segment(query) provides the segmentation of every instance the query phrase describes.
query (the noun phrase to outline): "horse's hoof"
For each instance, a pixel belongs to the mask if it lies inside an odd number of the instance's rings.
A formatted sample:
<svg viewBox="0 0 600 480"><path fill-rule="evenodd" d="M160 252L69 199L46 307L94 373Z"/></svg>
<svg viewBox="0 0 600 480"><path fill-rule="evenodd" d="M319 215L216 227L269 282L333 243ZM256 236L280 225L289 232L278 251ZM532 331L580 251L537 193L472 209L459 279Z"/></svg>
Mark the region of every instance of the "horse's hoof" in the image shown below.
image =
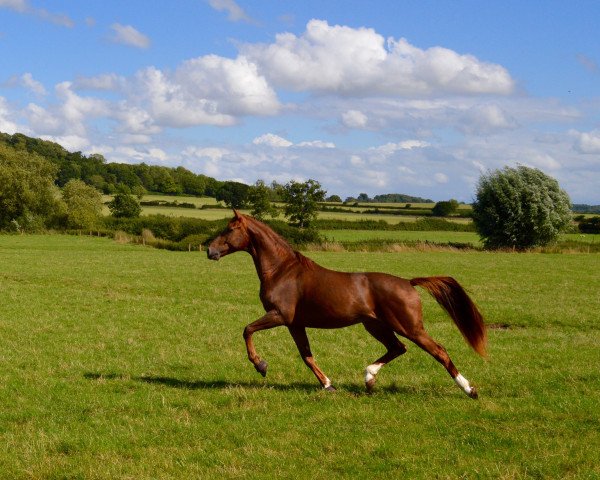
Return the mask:
<svg viewBox="0 0 600 480"><path fill-rule="evenodd" d="M266 361L262 360L261 360L258 365L255 365L255 369L264 377L266 377L268 364Z"/></svg>
<svg viewBox="0 0 600 480"><path fill-rule="evenodd" d="M365 382L366 390L368 394L372 393L373 390L376 382L375 378L372 379Z"/></svg>
<svg viewBox="0 0 600 480"><path fill-rule="evenodd" d="M474 399L478 399L478 392L476 387L472 386L469 394L467 395L471 398Z"/></svg>
<svg viewBox="0 0 600 480"><path fill-rule="evenodd" d="M335 392L336 390L336 388L331 385L328 386L323 388L327 391L331 392Z"/></svg>

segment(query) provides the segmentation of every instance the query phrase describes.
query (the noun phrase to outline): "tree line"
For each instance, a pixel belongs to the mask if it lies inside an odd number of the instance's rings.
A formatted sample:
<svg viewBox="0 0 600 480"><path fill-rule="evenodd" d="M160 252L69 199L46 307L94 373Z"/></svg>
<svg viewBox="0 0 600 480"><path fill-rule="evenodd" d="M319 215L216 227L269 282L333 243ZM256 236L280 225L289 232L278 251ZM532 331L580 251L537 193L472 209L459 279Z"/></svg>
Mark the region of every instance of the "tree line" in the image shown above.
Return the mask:
<svg viewBox="0 0 600 480"><path fill-rule="evenodd" d="M147 190L163 193L213 196L233 208L251 207L253 215L259 218L276 215L272 201L284 202L284 214L293 226L308 229L315 220L319 203L326 200L326 192L316 180L267 185L260 180L251 186L236 182L221 182L206 176L193 174L182 167L172 168L144 165L110 164L100 155L85 156L80 152L70 153L57 144L21 135L0 134L0 230L34 231L46 228L90 228L100 220L102 206L100 191L109 192L114 188L117 193L109 205L113 217L139 217L140 209L132 193L142 196ZM572 225L571 203L569 197L559 186L557 181L537 169L520 166L496 171L480 177L473 209L473 223L487 248L528 248L547 244L555 240L559 233ZM454 213L459 206L456 200L437 202L432 211L435 215L443 216ZM587 222L590 233L598 227L595 222ZM363 201L369 197L365 194L360 194Z"/></svg>

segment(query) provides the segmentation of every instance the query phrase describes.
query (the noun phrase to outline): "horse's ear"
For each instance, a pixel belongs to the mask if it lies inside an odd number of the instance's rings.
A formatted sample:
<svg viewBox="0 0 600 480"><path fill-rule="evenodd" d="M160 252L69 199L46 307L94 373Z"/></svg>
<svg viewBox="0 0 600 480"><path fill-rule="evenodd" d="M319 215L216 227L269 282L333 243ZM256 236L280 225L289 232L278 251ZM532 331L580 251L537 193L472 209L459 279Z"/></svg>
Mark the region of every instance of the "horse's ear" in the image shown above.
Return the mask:
<svg viewBox="0 0 600 480"><path fill-rule="evenodd" d="M235 219L240 220L242 220L242 215L237 209L233 209L233 214L234 212Z"/></svg>

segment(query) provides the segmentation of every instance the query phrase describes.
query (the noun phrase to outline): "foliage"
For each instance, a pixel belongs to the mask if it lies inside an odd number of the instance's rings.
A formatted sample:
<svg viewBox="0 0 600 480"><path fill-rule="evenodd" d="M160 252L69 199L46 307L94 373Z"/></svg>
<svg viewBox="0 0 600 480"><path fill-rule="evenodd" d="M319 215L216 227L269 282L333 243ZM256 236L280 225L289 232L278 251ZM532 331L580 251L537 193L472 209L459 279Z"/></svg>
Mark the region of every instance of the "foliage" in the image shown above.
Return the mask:
<svg viewBox="0 0 600 480"><path fill-rule="evenodd" d="M337 203L342 203L342 198L337 195L332 195L326 198L327 203L328 202Z"/></svg>
<svg viewBox="0 0 600 480"><path fill-rule="evenodd" d="M250 187L248 193L248 202L251 208L251 215L260 220L264 220L266 216L276 216L276 210L271 203L271 189L265 184L263 180L258 180L255 185Z"/></svg>
<svg viewBox="0 0 600 480"><path fill-rule="evenodd" d="M69 152L57 143L30 137L19 133L12 135L0 133L0 144L13 150L37 154L49 161L57 167L56 184L62 188L70 179L79 179L107 194L122 193L132 193L138 197L148 191L174 195L179 194L215 196L216 191L222 183L210 177L195 174L182 167L172 168L160 166L150 166L144 163L134 164L107 163L105 158L100 154L93 154L86 156L79 152Z"/></svg>
<svg viewBox="0 0 600 480"><path fill-rule="evenodd" d="M21 231L33 231L43 229L56 221L56 215L61 209L61 203L54 182L57 169L53 164L37 154L21 150L15 150L0 143L0 229L15 229Z"/></svg>
<svg viewBox="0 0 600 480"><path fill-rule="evenodd" d="M295 248L300 248L310 244L320 244L323 240L316 228L299 228L278 220L271 220L266 222L274 231L283 237Z"/></svg>
<svg viewBox="0 0 600 480"><path fill-rule="evenodd" d="M248 195L250 187L248 185L238 182L228 181L222 183L216 193L216 199L220 201L224 201L228 208L242 209L248 202Z"/></svg>
<svg viewBox="0 0 600 480"><path fill-rule="evenodd" d="M559 233L567 228L571 221L570 201L568 195L559 186L556 180L537 169L521 166L514 168L507 167L481 176L476 193L476 200L473 205L473 216L476 228L486 248L513 248L522 249L546 245L556 240Z"/></svg>
<svg viewBox="0 0 600 480"><path fill-rule="evenodd" d="M585 219L585 218L579 221L578 228L582 233L593 234L600 234L600 217L596 216L597 217L593 217Z"/></svg>
<svg viewBox="0 0 600 480"><path fill-rule="evenodd" d="M413 196L402 194L392 193L387 194L375 195L373 198L373 202L380 203L433 203L432 199L427 199L420 197Z"/></svg>
<svg viewBox="0 0 600 480"><path fill-rule="evenodd" d="M318 203L324 201L326 192L321 187L320 183L314 180L310 179L305 182L297 182L293 180L284 185L281 190L282 199L285 203L284 212L292 224L300 228L308 228L317 217Z"/></svg>
<svg viewBox="0 0 600 480"><path fill-rule="evenodd" d="M96 227L102 215L102 198L100 192L92 186L86 185L82 180L72 179L67 182L62 191L62 197L66 206L66 219L67 227L78 229L90 229Z"/></svg>
<svg viewBox="0 0 600 480"><path fill-rule="evenodd" d="M122 217L131 218L139 217L141 210L140 204L133 195L124 193L117 193L114 197L107 205L113 216L118 218Z"/></svg>
<svg viewBox="0 0 600 480"><path fill-rule="evenodd" d="M441 218L429 218L420 218L415 221L409 222L388 223L384 220L349 220L327 219L317 219L314 223L314 227L320 230L370 230L393 231L453 231L472 232L475 230L473 224L452 222Z"/></svg>
<svg viewBox="0 0 600 480"><path fill-rule="evenodd" d="M577 213L591 213L600 214L600 205L577 204L573 204L572 207L573 211Z"/></svg>
<svg viewBox="0 0 600 480"><path fill-rule="evenodd" d="M447 201L441 201L436 203L432 210L432 215L438 217L444 217L449 216L457 211L459 206L458 201L454 199Z"/></svg>

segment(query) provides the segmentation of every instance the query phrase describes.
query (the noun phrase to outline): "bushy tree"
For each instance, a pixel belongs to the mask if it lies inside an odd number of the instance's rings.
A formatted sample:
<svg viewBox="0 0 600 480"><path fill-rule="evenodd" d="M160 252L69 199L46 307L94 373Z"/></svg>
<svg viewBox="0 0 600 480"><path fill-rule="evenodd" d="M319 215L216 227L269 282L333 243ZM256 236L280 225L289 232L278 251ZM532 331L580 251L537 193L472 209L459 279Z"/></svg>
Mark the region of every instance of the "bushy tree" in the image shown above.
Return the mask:
<svg viewBox="0 0 600 480"><path fill-rule="evenodd" d="M240 182L226 181L221 186L216 193L216 199L220 201L224 201L228 207L238 209L242 208L246 205L248 198L249 186Z"/></svg>
<svg viewBox="0 0 600 480"><path fill-rule="evenodd" d="M63 189L62 194L66 207L66 212L67 226L71 228L82 229L90 229L96 226L102 214L102 198L100 192L95 188L84 183L83 181L74 179L67 182Z"/></svg>
<svg viewBox="0 0 600 480"><path fill-rule="evenodd" d="M114 217L121 218L121 217L128 218L140 217L141 209L140 205L133 195L124 193L119 193L108 203L108 207Z"/></svg>
<svg viewBox="0 0 600 480"><path fill-rule="evenodd" d="M570 200L566 192L560 189L558 182L538 169L521 166L514 168L506 167L481 176L476 190L476 200L473 205L473 217L476 228L486 248L511 248L524 249L548 244L555 240L560 232L568 227L572 217Z"/></svg>
<svg viewBox="0 0 600 480"><path fill-rule="evenodd" d="M445 217L450 215L454 213L458 210L459 205L457 200L453 199L447 201L441 201L436 203L432 210L432 215L439 217Z"/></svg>
<svg viewBox="0 0 600 480"><path fill-rule="evenodd" d="M271 203L271 189L267 186L263 180L258 180L255 185L250 187L248 193L248 202L251 207L251 215L261 220L262 220L267 216L275 216L277 212Z"/></svg>
<svg viewBox="0 0 600 480"><path fill-rule="evenodd" d="M336 195L332 195L326 198L327 203L328 202L331 202L342 203L342 200L340 196Z"/></svg>
<svg viewBox="0 0 600 480"><path fill-rule="evenodd" d="M0 143L0 229L37 230L49 226L60 208L60 200L57 188L54 183L57 172L57 167L49 161L38 155L24 150L16 150Z"/></svg>
<svg viewBox="0 0 600 480"><path fill-rule="evenodd" d="M281 193L283 201L285 202L284 213L290 220L292 224L301 228L308 228L316 218L317 214L318 202L324 201L326 192L321 187L320 183L314 180L310 179L305 182L297 182L292 180L282 187Z"/></svg>

